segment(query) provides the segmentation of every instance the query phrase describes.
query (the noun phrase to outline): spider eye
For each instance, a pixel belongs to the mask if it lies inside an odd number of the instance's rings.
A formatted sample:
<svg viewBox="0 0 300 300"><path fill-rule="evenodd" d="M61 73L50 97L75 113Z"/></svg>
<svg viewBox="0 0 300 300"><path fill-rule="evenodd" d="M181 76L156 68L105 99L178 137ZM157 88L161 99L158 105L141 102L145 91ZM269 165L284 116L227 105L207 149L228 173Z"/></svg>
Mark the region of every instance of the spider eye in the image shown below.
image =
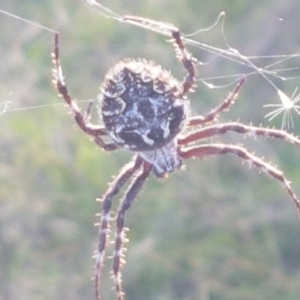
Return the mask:
<svg viewBox="0 0 300 300"><path fill-rule="evenodd" d="M102 94L100 106L100 113L109 136L120 146L135 151L147 151L160 148L164 146L172 140L182 129L187 113L187 100L183 99L178 99L178 88L179 84L177 80L173 78L171 74L152 62L142 61L127 60L119 63L109 71L105 78L102 88Z"/></svg>

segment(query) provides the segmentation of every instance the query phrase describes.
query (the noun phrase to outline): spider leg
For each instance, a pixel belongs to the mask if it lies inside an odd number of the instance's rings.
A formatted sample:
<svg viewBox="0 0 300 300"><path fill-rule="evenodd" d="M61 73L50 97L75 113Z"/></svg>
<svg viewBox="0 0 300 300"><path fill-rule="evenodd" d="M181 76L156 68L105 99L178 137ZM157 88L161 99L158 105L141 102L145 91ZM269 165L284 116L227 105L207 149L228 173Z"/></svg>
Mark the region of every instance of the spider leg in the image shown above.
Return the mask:
<svg viewBox="0 0 300 300"><path fill-rule="evenodd" d="M240 123L234 122L217 124L196 130L196 131L178 139L178 145L185 145L203 139L212 137L216 135L220 135L230 131L247 135L252 136L261 136L265 137L283 139L289 142L300 146L300 140L296 137L290 134L283 130L264 128L244 125Z"/></svg>
<svg viewBox="0 0 300 300"><path fill-rule="evenodd" d="M238 92L245 81L245 77L243 77L238 83L232 92L229 93L225 100L216 107L211 110L207 115L203 116L198 116L192 117L188 120L187 125L188 126L194 126L209 122L215 119L220 112L223 111L233 104L238 95Z"/></svg>
<svg viewBox="0 0 300 300"><path fill-rule="evenodd" d="M94 103L95 99L93 99L89 101L85 114L85 120L89 121L90 119L92 107Z"/></svg>
<svg viewBox="0 0 300 300"><path fill-rule="evenodd" d="M274 178L280 181L283 185L291 197L293 201L296 206L299 217L300 217L300 202L296 195L291 188L290 183L285 177L283 172L272 166L256 156L252 154L242 147L233 145L217 144L205 144L202 145L191 147L184 149L179 149L179 156L183 158L189 158L204 157L210 155L218 155L230 153L235 155L248 162L250 166L254 165L264 172L268 173Z"/></svg>
<svg viewBox="0 0 300 300"><path fill-rule="evenodd" d="M124 257L122 244L125 240L124 224L125 214L126 210L130 207L134 199L142 187L144 183L149 176L152 169L152 165L147 162L143 162L143 168L138 175L131 184L126 192L124 197L121 202L119 208L117 212L116 221L117 231L115 241L115 246L113 256L113 272L117 297L118 300L123 300L124 295L122 291L121 278L120 268L124 262Z"/></svg>
<svg viewBox="0 0 300 300"><path fill-rule="evenodd" d="M194 65L196 61L196 59L192 57L192 55L187 51L181 38L181 35L179 30L178 30L175 26L176 30L175 29L171 31L172 36L174 39L175 43L173 43L174 48L178 58L182 63L184 67L187 71L188 73L185 77L182 83L182 90L179 96L182 97L188 92L190 91L194 84L195 80L195 69Z"/></svg>
<svg viewBox="0 0 300 300"><path fill-rule="evenodd" d="M194 84L195 74L195 69L194 65L196 61L192 56L186 49L179 30L177 27L172 24L161 22L156 21L149 19L133 16L124 16L124 21L158 32L165 35L171 36L173 39L173 45L178 58L182 63L184 67L188 73L184 79L182 83L181 90L178 96L182 97L189 91L190 91Z"/></svg>
<svg viewBox="0 0 300 300"><path fill-rule="evenodd" d="M53 71L54 80L53 81L59 93L64 99L71 109L74 115L74 118L80 128L87 134L93 137L97 145L105 150L114 150L120 147L113 143L106 143L99 137L102 135L107 135L106 128L105 130L104 126L94 125L88 122L88 115L91 108L91 104L89 104L86 117L82 114L77 104L72 99L67 89L67 87L64 81L63 71L62 71L59 54L59 35L58 32L55 36L54 51L52 54L53 62L54 66Z"/></svg>
<svg viewBox="0 0 300 300"><path fill-rule="evenodd" d="M96 299L100 299L99 292L99 284L100 270L103 263L105 247L106 247L108 227L109 227L110 212L112 201L112 199L120 190L129 179L142 165L143 159L138 156L129 163L125 165L118 175L114 180L108 189L103 198L102 203L102 210L100 222L99 235L97 252L96 256L95 271L95 278L94 276L95 287Z"/></svg>

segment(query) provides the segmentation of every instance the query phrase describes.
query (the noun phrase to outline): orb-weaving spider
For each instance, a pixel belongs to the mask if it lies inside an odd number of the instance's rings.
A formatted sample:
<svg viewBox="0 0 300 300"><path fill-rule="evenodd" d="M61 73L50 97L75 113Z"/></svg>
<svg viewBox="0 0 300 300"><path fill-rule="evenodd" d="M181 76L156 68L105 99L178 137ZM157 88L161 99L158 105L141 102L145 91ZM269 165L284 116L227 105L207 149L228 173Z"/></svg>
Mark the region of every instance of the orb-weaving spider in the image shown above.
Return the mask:
<svg viewBox="0 0 300 300"><path fill-rule="evenodd" d="M200 158L211 155L228 154L233 154L262 170L281 182L293 200L300 214L300 202L290 186L282 171L277 169L240 146L232 144L195 143L231 131L247 135L269 137L282 139L300 146L300 140L285 131L245 125L241 123L234 122L206 125L211 121L215 120L218 114L229 107L234 101L240 88L244 82L243 77L235 88L222 103L203 116L188 117L188 101L185 96L193 88L195 77L195 65L196 61L186 49L178 29L173 25L136 17L124 17L131 22L140 23L169 35L173 38L173 44L178 58L187 72L185 77L181 83L160 66L145 60L128 59L119 62L107 73L101 86L101 92L98 98L98 112L104 125L94 125L89 122L90 105L87 114L83 114L71 97L68 92L61 67L59 53L59 35L55 35L55 46L53 55L54 71L54 82L59 92L71 109L78 126L88 135L92 137L97 145L101 148L108 151L124 148L135 153L133 160L125 165L109 187L103 197L95 271L95 282L96 298L100 299L98 290L100 270L103 263L110 217L110 211L113 198L132 176L133 178L121 202L116 215L116 233L112 264L117 299L122 300L124 296L122 291L120 267L123 261L124 221L125 213L140 190L146 180L152 172L158 177L167 177L168 173L180 168L184 159L193 158ZM109 142L105 141L102 137L109 138Z"/></svg>

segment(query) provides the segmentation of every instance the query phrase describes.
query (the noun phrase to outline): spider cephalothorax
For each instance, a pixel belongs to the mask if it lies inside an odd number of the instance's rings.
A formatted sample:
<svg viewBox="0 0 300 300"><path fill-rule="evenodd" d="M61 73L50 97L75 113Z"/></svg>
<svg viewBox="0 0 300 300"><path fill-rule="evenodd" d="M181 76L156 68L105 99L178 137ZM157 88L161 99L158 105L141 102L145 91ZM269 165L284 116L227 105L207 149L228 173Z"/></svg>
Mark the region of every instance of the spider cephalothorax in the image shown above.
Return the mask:
<svg viewBox="0 0 300 300"><path fill-rule="evenodd" d="M133 178L120 204L116 214L116 232L113 256L113 272L117 299L122 300L124 296L122 290L120 269L123 259L124 225L125 213L152 171L158 177L164 177L175 169L180 167L183 160L191 158L200 158L212 155L232 154L242 159L264 171L283 184L300 213L300 203L282 171L270 165L241 146L234 144L202 143L208 138L223 134L229 131L247 135L282 139L294 144L300 146L300 140L285 131L260 127L248 126L238 122L218 123L206 125L211 121L222 111L229 107L234 101L241 86L245 82L243 77L235 88L222 103L203 116L188 117L188 101L185 96L191 89L194 83L195 73L195 61L185 48L179 30L173 25L136 17L123 17L131 23L141 24L168 35L173 38L175 50L187 73L182 82L176 80L166 71L156 64L143 60L124 60L116 64L107 74L101 87L101 93L98 99L98 110L104 125L94 125L89 122L88 114L84 115L70 96L65 85L59 58L58 33L55 37L55 46L53 55L54 71L54 82L59 92L70 107L78 125L87 135L91 136L99 147L108 151L115 150L122 147L135 153L133 160L124 166L109 187L102 199L102 211L100 220L99 237L96 257L95 284L96 298L99 299L99 279L108 237L107 235L112 199L129 180ZM111 138L110 142L104 141L102 136ZM185 133L181 130L184 126L188 129Z"/></svg>

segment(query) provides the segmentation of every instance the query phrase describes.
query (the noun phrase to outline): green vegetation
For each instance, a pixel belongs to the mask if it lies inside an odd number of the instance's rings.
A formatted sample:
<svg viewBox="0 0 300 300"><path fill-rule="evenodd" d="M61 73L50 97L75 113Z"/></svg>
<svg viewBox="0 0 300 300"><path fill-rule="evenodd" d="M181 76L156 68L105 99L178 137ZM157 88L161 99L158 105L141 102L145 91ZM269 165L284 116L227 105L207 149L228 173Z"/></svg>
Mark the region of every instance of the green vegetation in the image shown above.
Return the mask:
<svg viewBox="0 0 300 300"><path fill-rule="evenodd" d="M107 153L98 149L75 125L66 108L51 85L51 58L53 35L47 31L0 13L0 51L1 57L0 80L0 104L5 101L12 90L10 110L0 116L0 299L7 300L93 299L93 261L91 257L97 243L96 214L100 211L99 203L94 200L101 197L112 177L131 156L125 151ZM127 215L128 236L126 264L123 269L124 287L128 300L298 300L300 293L300 224L289 196L278 182L244 165L234 157L214 157L201 161L187 161L187 170L172 174L168 180L159 181L152 176ZM181 79L185 72L176 60L172 47L158 34L105 18L83 5L81 1L1 0L0 8L32 21L60 31L62 64L70 92L78 99L88 99L96 96L102 78L111 65L126 57L143 57L157 61ZM246 55L267 55L299 53L299 0L279 1L169 0L128 1L100 1L121 14L138 15L175 24L187 34L212 25L221 11L226 11L225 32L230 44ZM279 101L275 91L260 76L251 76L241 90L237 104L219 117L221 121L241 119L241 122L267 125L263 104ZM293 183L294 190L300 196L299 149L282 141L255 140L234 135L220 137L221 142L234 142L243 143L259 155L279 166ZM197 70L202 78L249 72L233 62L224 61L194 47L189 47L196 57L206 63ZM194 113L204 113L221 101L232 87L212 91L199 82L199 88L190 96ZM219 27L193 37L198 41L225 48ZM114 299L110 274L110 260L106 259L101 291L104 300ZM282 81L275 82L284 90L294 90L298 80L288 80L283 87ZM300 121L297 117L294 131L298 134ZM274 124L279 128L281 123L280 117ZM293 60L290 67L300 67ZM80 102L81 108L85 108L87 102ZM112 255L110 246L106 256ZM115 210L120 196L115 201Z"/></svg>

